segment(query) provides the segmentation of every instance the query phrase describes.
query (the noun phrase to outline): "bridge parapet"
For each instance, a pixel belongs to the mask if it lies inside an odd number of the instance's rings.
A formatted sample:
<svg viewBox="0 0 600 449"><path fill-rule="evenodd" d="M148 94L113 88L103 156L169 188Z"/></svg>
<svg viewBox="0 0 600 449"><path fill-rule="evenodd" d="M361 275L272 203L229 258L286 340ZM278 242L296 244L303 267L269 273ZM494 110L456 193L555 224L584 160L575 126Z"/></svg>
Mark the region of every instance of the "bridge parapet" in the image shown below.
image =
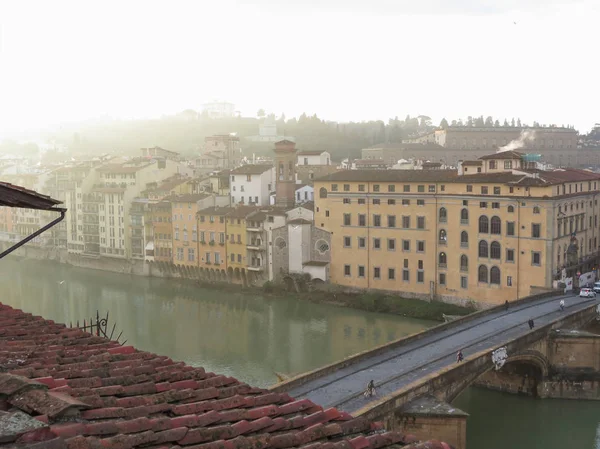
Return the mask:
<svg viewBox="0 0 600 449"><path fill-rule="evenodd" d="M353 355L342 360L290 378L280 383L274 385L269 389L274 392L287 392L314 380L379 355L407 344L419 341L436 334L447 333L468 323L504 310L505 305L500 305L478 311L449 322L438 325L421 332L407 336L362 352ZM552 292L546 292L521 299L510 303L510 307L529 304L541 299L554 297L561 293L557 291Z"/></svg>

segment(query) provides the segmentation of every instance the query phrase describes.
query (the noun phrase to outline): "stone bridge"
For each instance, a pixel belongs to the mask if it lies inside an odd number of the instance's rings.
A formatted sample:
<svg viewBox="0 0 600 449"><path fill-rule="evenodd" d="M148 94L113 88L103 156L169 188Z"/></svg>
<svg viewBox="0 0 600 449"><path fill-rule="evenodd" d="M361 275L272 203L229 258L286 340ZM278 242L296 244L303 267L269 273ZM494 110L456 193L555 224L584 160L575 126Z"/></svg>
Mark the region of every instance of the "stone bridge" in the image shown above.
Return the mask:
<svg viewBox="0 0 600 449"><path fill-rule="evenodd" d="M562 397L600 399L600 335L582 330L600 320L600 302L571 295L558 297L555 293L535 296L512 303L508 310L501 306L488 309L352 356L341 361L295 377L272 387L273 391L286 392L297 398L308 398L325 407L335 407L357 416L383 421L388 429L405 429L422 438L436 438L445 440L461 449L466 447L466 414L449 404L470 385L475 384L510 392L542 397ZM367 399L362 395L369 380L375 380L377 395ZM462 363L456 363L456 352L461 349L465 357ZM567 309L560 311L559 302L563 298ZM530 329L527 322L534 320L534 328Z"/></svg>

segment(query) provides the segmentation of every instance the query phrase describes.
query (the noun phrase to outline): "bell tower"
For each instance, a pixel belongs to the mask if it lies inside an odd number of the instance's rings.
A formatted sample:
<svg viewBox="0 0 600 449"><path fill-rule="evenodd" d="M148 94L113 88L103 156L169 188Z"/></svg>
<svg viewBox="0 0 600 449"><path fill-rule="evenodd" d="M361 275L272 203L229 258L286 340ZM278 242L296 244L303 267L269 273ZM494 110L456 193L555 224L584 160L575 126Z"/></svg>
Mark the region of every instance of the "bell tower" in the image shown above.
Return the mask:
<svg viewBox="0 0 600 449"><path fill-rule="evenodd" d="M295 143L288 140L283 140L275 143L275 156L274 160L276 175L276 206L281 207L293 207L295 204L296 168L296 152Z"/></svg>

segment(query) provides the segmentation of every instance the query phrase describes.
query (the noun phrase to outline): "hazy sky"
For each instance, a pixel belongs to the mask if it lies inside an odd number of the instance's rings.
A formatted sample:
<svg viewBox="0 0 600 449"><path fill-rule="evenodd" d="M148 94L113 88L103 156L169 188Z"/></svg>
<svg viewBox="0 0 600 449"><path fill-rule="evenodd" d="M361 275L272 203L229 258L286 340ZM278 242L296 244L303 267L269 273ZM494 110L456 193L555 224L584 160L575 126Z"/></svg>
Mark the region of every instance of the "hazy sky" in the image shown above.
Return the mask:
<svg viewBox="0 0 600 449"><path fill-rule="evenodd" d="M305 112L338 121L380 119L396 116L427 114L436 120L481 115L520 117L526 122L574 124L584 132L600 119L598 80L598 31L600 0L267 0L163 1L109 0L0 0L0 132L109 115L120 118L161 116L190 108L197 109L211 99L231 100L244 115L254 115L259 108L290 117Z"/></svg>

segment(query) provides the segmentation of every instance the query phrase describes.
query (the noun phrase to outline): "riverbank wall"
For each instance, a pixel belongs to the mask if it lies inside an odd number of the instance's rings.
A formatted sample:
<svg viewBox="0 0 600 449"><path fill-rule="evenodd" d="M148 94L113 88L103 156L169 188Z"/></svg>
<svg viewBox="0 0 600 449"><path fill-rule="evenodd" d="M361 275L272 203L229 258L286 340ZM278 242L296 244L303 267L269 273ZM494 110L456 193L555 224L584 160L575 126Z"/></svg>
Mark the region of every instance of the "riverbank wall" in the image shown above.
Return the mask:
<svg viewBox="0 0 600 449"><path fill-rule="evenodd" d="M443 315L456 316L466 315L478 309L477 304L473 303L463 306L442 301L407 298L387 292L369 291L353 291L332 284L308 282L304 277L294 275L286 276L281 283L265 282L255 273L235 270L228 272L216 266L210 269L194 267L177 266L169 262L146 262L142 260L130 260L106 257L97 257L70 253L63 249L38 247L25 245L12 253L15 257L34 260L57 262L80 268L96 270L121 274L190 281L197 282L201 287L234 290L246 290L264 295L281 296L293 296L301 300L374 312L385 313L428 320L443 321ZM5 250L10 246L7 242L0 242L0 249Z"/></svg>

